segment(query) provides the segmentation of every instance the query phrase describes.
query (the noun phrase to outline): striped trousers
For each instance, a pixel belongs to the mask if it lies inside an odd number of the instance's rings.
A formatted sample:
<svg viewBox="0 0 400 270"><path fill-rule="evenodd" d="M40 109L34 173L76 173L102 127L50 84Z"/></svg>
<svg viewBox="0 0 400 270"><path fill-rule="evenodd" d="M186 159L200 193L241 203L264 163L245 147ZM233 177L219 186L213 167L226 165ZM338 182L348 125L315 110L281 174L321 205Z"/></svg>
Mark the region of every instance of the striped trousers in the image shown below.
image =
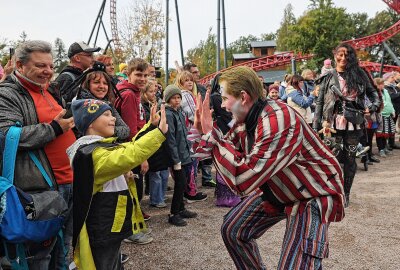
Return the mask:
<svg viewBox="0 0 400 270"><path fill-rule="evenodd" d="M256 241L260 237L271 227L280 221L286 219L286 230L282 246L281 255L277 269L294 270L322 270L322 259L328 257L328 222L322 225L318 205L315 201L311 201L301 215L287 217L283 211L279 210L267 202L263 201L259 194L254 192L248 197L235 207L224 217L224 221L221 228L222 237L226 247L237 269L267 269L262 261Z"/></svg>

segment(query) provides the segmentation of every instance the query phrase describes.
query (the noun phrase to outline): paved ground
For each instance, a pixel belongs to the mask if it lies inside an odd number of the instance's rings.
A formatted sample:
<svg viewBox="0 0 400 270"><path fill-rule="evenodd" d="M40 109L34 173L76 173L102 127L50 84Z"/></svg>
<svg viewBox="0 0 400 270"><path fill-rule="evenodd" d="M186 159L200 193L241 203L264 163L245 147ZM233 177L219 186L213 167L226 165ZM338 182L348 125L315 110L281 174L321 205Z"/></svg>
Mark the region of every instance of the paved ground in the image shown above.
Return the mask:
<svg viewBox="0 0 400 270"><path fill-rule="evenodd" d="M371 166L368 172L364 172L360 162L353 189L350 206L347 210L345 219L339 223L332 223L330 227L330 258L324 261L324 269L341 270L379 270L400 270L400 150L395 150L393 155L383 159L381 163ZM223 215L230 209L224 208L218 208L214 206L215 200L212 189L201 189L209 195L208 201L188 205L189 209L198 212L199 217L188 221L188 226L181 228L170 226L167 222L169 208L161 209L148 208L148 198L143 199L143 207L152 217L148 224L153 230L154 242L148 245L140 246L123 243L123 251L132 258L125 264L125 269L209 269L218 270L235 268L224 247L219 231ZM261 252L268 269L276 269L281 243L283 237L285 222L281 222L258 240ZM172 194L168 192L169 204Z"/></svg>

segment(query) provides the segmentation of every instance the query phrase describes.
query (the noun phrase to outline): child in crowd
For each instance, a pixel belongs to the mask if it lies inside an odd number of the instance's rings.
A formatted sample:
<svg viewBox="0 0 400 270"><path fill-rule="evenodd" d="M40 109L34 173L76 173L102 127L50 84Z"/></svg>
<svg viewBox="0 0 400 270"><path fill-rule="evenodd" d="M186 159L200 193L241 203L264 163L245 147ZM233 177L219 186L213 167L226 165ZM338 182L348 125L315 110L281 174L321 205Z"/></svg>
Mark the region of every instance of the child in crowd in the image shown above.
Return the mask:
<svg viewBox="0 0 400 270"><path fill-rule="evenodd" d="M196 107L195 95L196 97L194 78L190 72L186 71L181 71L183 72L178 73L176 80L176 85L181 91L182 98L180 106L183 114L185 118L185 124L187 128L188 134L187 138L191 142L191 146L195 140L200 138L200 135L193 125ZM207 199L207 195L197 191L196 178L197 174L198 162L195 158L191 164L187 166L188 170L187 179L188 184L184 195L188 202L189 203L203 201ZM208 176L211 178L211 164L208 164ZM203 183L212 180L210 179L202 179ZM214 184L215 187L215 181Z"/></svg>
<svg viewBox="0 0 400 270"><path fill-rule="evenodd" d="M376 132L376 139L380 157L385 157L392 152L388 148L388 144L387 140L391 137L395 137L395 124L393 119L395 116L395 111L392 102L391 98L388 92L384 87L384 83L382 79L375 79L378 89L382 91L383 104L384 104L382 112L381 110L382 120Z"/></svg>
<svg viewBox="0 0 400 270"><path fill-rule="evenodd" d="M84 135L66 150L70 159L74 174L73 196L73 234L74 262L79 269L115 270L122 269L120 256L120 246L123 239L135 233L145 230L145 225L137 198L134 181L124 179L124 173L130 172L131 168L137 166L152 155L165 140L165 135L168 129L165 116L165 108L161 108L161 121L154 106L152 112L151 123L147 124L143 129L153 129L138 140L134 140L119 145L113 137L115 130L115 118L112 114L112 110L110 106L102 101L91 99L73 100L72 110L76 127Z"/></svg>
<svg viewBox="0 0 400 270"><path fill-rule="evenodd" d="M278 100L279 98L279 85L273 84L269 86L268 93L268 98L275 100Z"/></svg>
<svg viewBox="0 0 400 270"><path fill-rule="evenodd" d="M167 152L168 147L165 141L158 151L150 157L148 161L149 165L149 170L145 176L146 178L146 189L148 185L150 200L150 205L159 208L163 208L167 206L165 202L165 198L169 174L168 168L169 162ZM158 100L156 95L157 87L157 82L153 79L149 79L149 80L145 88L141 93L141 99L142 105L145 111L145 115L146 121L149 121L151 112L151 107L155 105L159 108L162 100Z"/></svg>
<svg viewBox="0 0 400 270"><path fill-rule="evenodd" d="M325 59L323 63L324 63L322 68L321 69L321 76L322 76L331 71L333 71L332 62L331 64L331 59Z"/></svg>
<svg viewBox="0 0 400 270"><path fill-rule="evenodd" d="M171 204L171 213L168 220L172 225L179 226L185 226L188 224L183 218L194 218L198 215L193 212L186 210L183 200L186 183L188 178L194 176L193 165L193 161L191 157L191 145L187 138L188 137L184 116L180 110L182 95L181 91L176 85L168 85L164 92L164 99L167 104L166 109L166 116L169 129L167 136L167 143L169 150L169 154L173 162L172 171L172 175L175 182L173 196Z"/></svg>
<svg viewBox="0 0 400 270"><path fill-rule="evenodd" d="M121 142L122 141L126 140L130 134L129 128L123 120L114 106L115 96L110 76L104 71L96 70L88 73L82 83L75 99L97 99L102 101L108 104L112 109L112 114L116 119L115 128L115 132L114 136L118 138Z"/></svg>

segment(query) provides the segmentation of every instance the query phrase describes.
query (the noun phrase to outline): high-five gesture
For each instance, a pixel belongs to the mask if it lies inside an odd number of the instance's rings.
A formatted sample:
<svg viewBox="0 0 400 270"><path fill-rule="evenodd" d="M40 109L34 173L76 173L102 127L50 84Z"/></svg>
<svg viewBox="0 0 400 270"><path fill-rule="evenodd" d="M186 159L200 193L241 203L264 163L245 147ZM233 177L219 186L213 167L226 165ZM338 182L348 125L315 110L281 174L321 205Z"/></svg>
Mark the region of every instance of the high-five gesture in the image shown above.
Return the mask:
<svg viewBox="0 0 400 270"><path fill-rule="evenodd" d="M157 105L156 103L152 105L150 111L150 121L153 126L158 126L160 120L160 116L158 111L157 113Z"/></svg>
<svg viewBox="0 0 400 270"><path fill-rule="evenodd" d="M197 130L201 133L205 134L211 131L212 129L213 124L212 117L212 111L210 108L210 91L206 92L205 100L203 102L200 94L198 94L197 99L197 107L195 117L194 125Z"/></svg>
<svg viewBox="0 0 400 270"><path fill-rule="evenodd" d="M161 118L159 124L159 129L165 134L166 134L168 130L168 126L166 118L165 104L162 104L161 107Z"/></svg>

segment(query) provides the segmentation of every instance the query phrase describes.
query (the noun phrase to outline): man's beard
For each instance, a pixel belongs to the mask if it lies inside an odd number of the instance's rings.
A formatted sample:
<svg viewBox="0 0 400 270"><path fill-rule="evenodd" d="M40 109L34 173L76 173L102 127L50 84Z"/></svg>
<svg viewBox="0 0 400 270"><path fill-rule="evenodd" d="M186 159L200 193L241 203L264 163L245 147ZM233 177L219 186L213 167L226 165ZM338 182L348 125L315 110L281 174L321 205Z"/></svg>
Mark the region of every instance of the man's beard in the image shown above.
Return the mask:
<svg viewBox="0 0 400 270"><path fill-rule="evenodd" d="M234 118L235 118L237 123L243 123L246 117L246 112L244 108L241 103L241 100L236 100L231 109L232 114Z"/></svg>

